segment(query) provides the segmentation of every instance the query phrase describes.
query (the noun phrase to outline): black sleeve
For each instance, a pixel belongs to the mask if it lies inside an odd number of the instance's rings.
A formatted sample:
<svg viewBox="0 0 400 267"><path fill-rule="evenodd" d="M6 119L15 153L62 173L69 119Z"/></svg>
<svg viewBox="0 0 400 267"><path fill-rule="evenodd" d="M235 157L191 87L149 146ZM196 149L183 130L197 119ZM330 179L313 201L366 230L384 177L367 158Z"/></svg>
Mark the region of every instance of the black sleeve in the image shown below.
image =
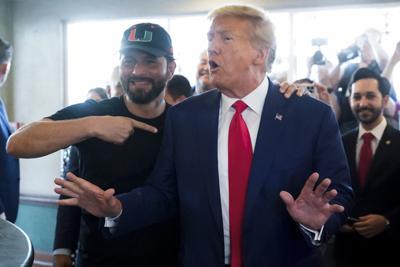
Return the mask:
<svg viewBox="0 0 400 267"><path fill-rule="evenodd" d="M70 249L72 253L75 253L78 244L80 227L81 210L79 207L63 206L58 206L57 213L57 217L55 233L53 249L64 248ZM71 146L69 149L69 156L65 167L63 171L63 176L64 178L67 172L72 172L76 175L79 175L79 151L76 146ZM68 198L61 195L58 199L63 199Z"/></svg>
<svg viewBox="0 0 400 267"><path fill-rule="evenodd" d="M87 100L86 102L72 105L64 108L58 111L54 114L46 118L48 118L54 120L60 120L73 119L94 115L98 115L100 114L96 114L96 108L97 104L98 103L93 100Z"/></svg>
<svg viewBox="0 0 400 267"><path fill-rule="evenodd" d="M81 210L79 207L65 206L58 206L54 242L53 248L56 249L61 248L65 248L70 249L74 254L78 243L80 226ZM66 197L60 196L60 199L64 199Z"/></svg>

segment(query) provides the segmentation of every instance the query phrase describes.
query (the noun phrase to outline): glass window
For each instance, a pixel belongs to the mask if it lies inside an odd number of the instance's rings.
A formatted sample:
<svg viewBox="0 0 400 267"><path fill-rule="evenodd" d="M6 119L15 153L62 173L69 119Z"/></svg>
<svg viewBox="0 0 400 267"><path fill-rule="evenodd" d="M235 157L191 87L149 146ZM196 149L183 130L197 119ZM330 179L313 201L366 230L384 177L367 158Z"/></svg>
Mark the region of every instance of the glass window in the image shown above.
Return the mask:
<svg viewBox="0 0 400 267"><path fill-rule="evenodd" d="M275 63L273 64L271 76L280 80L286 80L291 81L311 75L312 79L315 75L315 67L308 68L309 59L319 48L328 61L333 65L337 64L337 53L354 42L355 38L369 28L375 28L383 33L382 46L389 56L392 55L396 44L400 39L400 7L394 6L375 8L341 8L317 10L272 11L270 16L275 25L277 41L277 53ZM194 84L196 69L200 53L207 47L207 41L206 34L208 30L209 24L205 14L156 18L144 18L128 20L81 22L71 22L66 24L67 48L67 105L83 101L88 90L94 87L105 87L109 82L113 68L118 65L119 57L118 51L122 34L127 27L136 23L147 21L159 24L169 31L173 40L174 52L177 64L176 72L185 76ZM396 66L393 75L393 83L400 96L400 66Z"/></svg>

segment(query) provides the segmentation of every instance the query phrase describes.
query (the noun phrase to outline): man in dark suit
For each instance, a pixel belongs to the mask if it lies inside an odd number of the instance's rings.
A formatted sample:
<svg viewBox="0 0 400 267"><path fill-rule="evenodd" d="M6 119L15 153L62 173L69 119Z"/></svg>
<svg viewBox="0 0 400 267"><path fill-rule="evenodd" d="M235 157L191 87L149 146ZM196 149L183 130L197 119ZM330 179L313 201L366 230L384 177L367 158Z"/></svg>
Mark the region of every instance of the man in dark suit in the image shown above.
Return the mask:
<svg viewBox="0 0 400 267"><path fill-rule="evenodd" d="M149 183L126 194L114 197L114 189L103 190L85 180L69 174L69 182L58 178L55 182L65 188L57 188L56 192L68 195L71 199L61 201L60 204L80 206L98 217L105 217L105 225L114 237L178 215L181 229L180 260L181 266L221 267L225 265L234 267L273 266L318 266L320 262L317 246L338 230L345 220L343 210L348 208L352 199L349 174L337 124L330 107L309 97L284 99L278 88L266 76L269 48L274 46L273 27L263 11L250 6L232 5L214 10L210 15L212 23L208 36L209 43L208 54L212 81L218 90L213 90L191 98L171 108L167 116L162 147ZM332 179L318 179L328 176Z"/></svg>
<svg viewBox="0 0 400 267"><path fill-rule="evenodd" d="M337 235L335 240L334 253L337 266L393 266L400 257L396 256L400 239L398 230L400 219L400 195L398 191L400 184L400 132L388 125L383 115L383 111L389 96L390 85L388 81L372 70L362 67L353 74L350 101L352 110L359 123L359 127L344 136L343 140L351 172L352 183L355 193L355 205L349 213L349 220Z"/></svg>
<svg viewBox="0 0 400 267"><path fill-rule="evenodd" d="M6 153L6 142L11 133L11 131L5 106L3 101L0 97L0 218L15 222L17 217L19 201L19 183L20 179L19 168L19 160ZM12 46L0 38L0 87L5 83L10 68L12 55Z"/></svg>

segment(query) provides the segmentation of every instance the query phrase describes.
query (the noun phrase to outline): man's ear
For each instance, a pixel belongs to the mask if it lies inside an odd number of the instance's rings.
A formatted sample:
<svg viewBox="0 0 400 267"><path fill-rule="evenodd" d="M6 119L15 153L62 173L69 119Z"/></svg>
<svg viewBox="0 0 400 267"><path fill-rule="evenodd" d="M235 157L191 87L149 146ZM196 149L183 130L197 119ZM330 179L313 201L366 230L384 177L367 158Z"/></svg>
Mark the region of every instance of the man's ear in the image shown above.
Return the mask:
<svg viewBox="0 0 400 267"><path fill-rule="evenodd" d="M255 51L257 51L255 61L254 59L254 64L257 65L265 65L267 60L268 56L270 50L267 48L260 48Z"/></svg>
<svg viewBox="0 0 400 267"><path fill-rule="evenodd" d="M387 107L385 106L387 105L389 101L389 97L391 96L387 95L382 98L383 103L383 107Z"/></svg>
<svg viewBox="0 0 400 267"><path fill-rule="evenodd" d="M172 62L166 63L168 64L167 67L167 76L168 80L171 79L174 73L176 66L176 62L174 61L170 61Z"/></svg>

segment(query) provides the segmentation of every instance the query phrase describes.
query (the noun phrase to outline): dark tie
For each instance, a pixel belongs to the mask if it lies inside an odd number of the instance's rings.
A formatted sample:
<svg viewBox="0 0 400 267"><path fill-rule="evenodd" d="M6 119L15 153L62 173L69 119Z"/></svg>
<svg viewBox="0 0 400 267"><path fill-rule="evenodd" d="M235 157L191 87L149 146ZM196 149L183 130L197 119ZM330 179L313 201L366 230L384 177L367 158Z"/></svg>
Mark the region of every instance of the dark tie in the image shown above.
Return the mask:
<svg viewBox="0 0 400 267"><path fill-rule="evenodd" d="M249 132L245 122L241 114L247 107L245 103L239 100L232 105L236 111L229 126L228 149L228 161L229 183L229 218L230 230L231 252L231 267L243 267L243 262L242 235L244 216L245 199L252 158L252 147Z"/></svg>
<svg viewBox="0 0 400 267"><path fill-rule="evenodd" d="M370 164L372 160L373 155L372 154L371 142L375 137L370 133L366 133L362 134L363 144L360 151L359 162L359 173L358 171L359 177L359 182L362 189L364 187L366 178Z"/></svg>

